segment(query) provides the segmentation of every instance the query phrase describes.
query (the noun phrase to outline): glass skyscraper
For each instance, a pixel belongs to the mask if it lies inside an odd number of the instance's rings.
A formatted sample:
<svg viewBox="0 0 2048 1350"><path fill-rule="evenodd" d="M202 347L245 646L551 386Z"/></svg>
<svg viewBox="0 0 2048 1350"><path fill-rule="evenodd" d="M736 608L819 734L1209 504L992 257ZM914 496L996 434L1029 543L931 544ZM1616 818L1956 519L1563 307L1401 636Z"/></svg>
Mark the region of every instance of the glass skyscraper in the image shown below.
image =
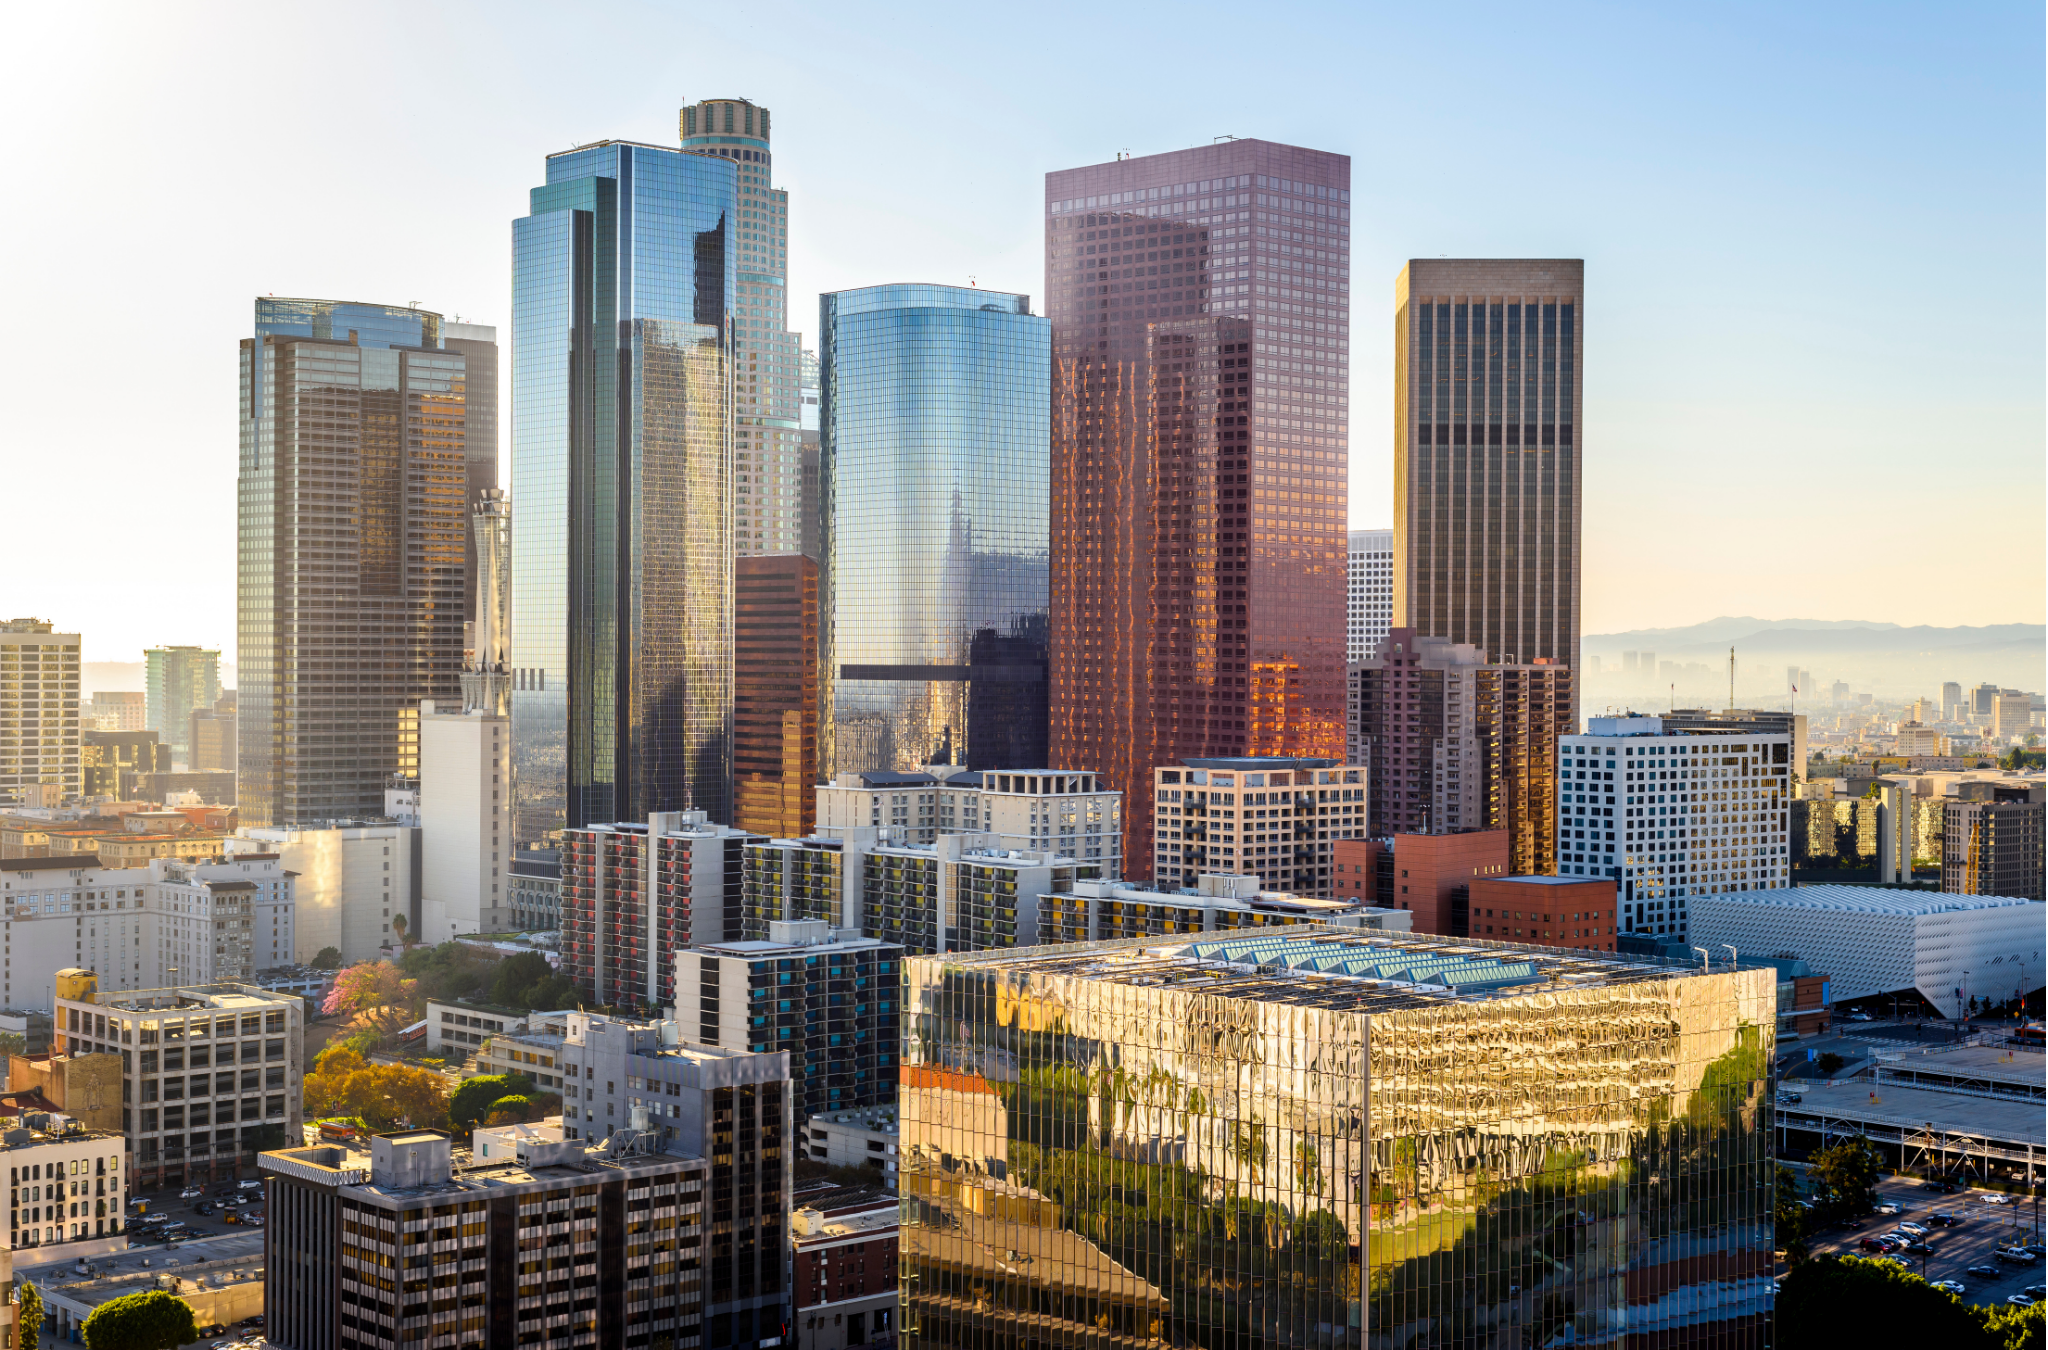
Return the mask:
<svg viewBox="0 0 2048 1350"><path fill-rule="evenodd" d="M531 214L515 221L512 362L514 827L522 849L553 850L565 827L643 817L654 811L701 809L720 822L729 818L732 718L732 351L739 171L732 160L612 139L549 156L545 184L531 190Z"/></svg>
<svg viewBox="0 0 2048 1350"><path fill-rule="evenodd" d="M977 769L1045 767L1050 324L1031 313L1028 296L935 285L903 283L821 296L819 365L826 625L821 641L831 711L829 763L836 772L909 770L928 763L966 764Z"/></svg>
<svg viewBox="0 0 2048 1350"><path fill-rule="evenodd" d="M1053 499L1051 761L1054 767L1099 770L1126 798L1124 857L1140 869L1153 858L1151 770L1192 757L1344 754L1350 164L1346 156L1252 139L1048 173L1045 186L1047 290L1054 333Z"/></svg>
<svg viewBox="0 0 2048 1350"><path fill-rule="evenodd" d="M1772 1081L1778 977L1768 968L1689 967L1604 953L1301 925L1228 934L1060 945L907 959L900 1077L901 1339L905 1346L1308 1348L1764 1344L1773 1293Z"/></svg>
<svg viewBox="0 0 2048 1350"><path fill-rule="evenodd" d="M417 774L419 701L458 699L465 599L467 357L443 348L440 315L408 307L266 297L255 302L255 335L241 343L241 437L238 485L238 800L244 825L286 825L382 815L384 789L392 773Z"/></svg>

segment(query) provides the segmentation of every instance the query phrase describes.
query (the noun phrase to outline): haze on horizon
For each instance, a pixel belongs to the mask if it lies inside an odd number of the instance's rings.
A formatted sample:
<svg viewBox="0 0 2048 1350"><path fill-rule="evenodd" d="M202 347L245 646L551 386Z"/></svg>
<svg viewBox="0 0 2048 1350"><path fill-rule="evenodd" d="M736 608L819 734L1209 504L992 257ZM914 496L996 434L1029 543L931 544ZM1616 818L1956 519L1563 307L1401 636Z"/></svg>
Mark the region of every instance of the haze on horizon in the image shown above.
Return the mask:
<svg viewBox="0 0 2048 1350"><path fill-rule="evenodd" d="M233 2L185 12L127 2L24 10L4 94L17 135L15 209L0 224L15 267L1 364L15 565L5 617L31 614L84 634L87 661L132 661L155 643L218 644L234 659L235 348L265 292L419 304L506 331L510 229L550 152L609 136L670 145L683 100L743 94L775 112L777 180L791 191L792 323L811 335L817 292L895 280L952 280L1043 296L1039 199L1045 171L1243 134L1339 151L1354 159L1351 524L1389 524L1393 279L1410 256L1576 256L1588 262L1584 632L1678 627L1722 616L1852 618L1941 626L2040 622L2044 611L2043 20L2039 6L1983 5L1966 24L1928 8L1752 5L1672 12L1576 5L1538 15L1497 3L1451 12L1379 5L1192 6L1172 14L1042 6L1029 14L902 4L887 12L770 2L739 13L613 2L566 12L534 5L358 6L348 18Z"/></svg>

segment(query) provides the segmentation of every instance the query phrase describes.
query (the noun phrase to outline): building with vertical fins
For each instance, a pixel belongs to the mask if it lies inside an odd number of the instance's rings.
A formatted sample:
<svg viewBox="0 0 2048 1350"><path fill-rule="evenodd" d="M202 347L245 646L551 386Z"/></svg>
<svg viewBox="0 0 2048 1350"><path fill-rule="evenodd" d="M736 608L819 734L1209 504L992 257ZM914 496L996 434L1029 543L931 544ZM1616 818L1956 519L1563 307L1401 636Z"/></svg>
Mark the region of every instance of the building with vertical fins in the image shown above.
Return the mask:
<svg viewBox="0 0 2048 1350"><path fill-rule="evenodd" d="M1579 661L1583 435L1584 267L1582 260L1416 260L1403 269L1397 283L1394 625L1477 647L1491 661L1512 664L1541 660L1576 667Z"/></svg>
<svg viewBox="0 0 2048 1350"><path fill-rule="evenodd" d="M527 216L513 222L512 421L512 702L518 848L552 855L565 828L670 810L700 810L721 821L730 811L732 712L732 410L736 392L734 294L740 226L739 167L727 158L609 139L551 155Z"/></svg>
<svg viewBox="0 0 2048 1350"><path fill-rule="evenodd" d="M1046 763L1049 324L1031 313L1029 296L908 283L826 294L820 301L821 420L825 538L823 662L830 691L829 772L911 771L927 764L965 764L983 770L1041 767Z"/></svg>
<svg viewBox="0 0 2048 1350"><path fill-rule="evenodd" d="M1054 331L1052 510L1057 520L1051 562L1051 765L1096 770L1127 800L1125 858L1144 869L1153 857L1152 768L1206 755L1343 757L1348 387L1349 157L1253 139L1235 142L1054 172L1046 177L1047 292Z"/></svg>
<svg viewBox="0 0 2048 1350"><path fill-rule="evenodd" d="M1392 530L1349 531L1346 641L1347 661L1357 661L1373 656L1391 626L1392 596L1393 534Z"/></svg>
<svg viewBox="0 0 2048 1350"><path fill-rule="evenodd" d="M709 99L680 109L679 124L683 152L728 160L736 169L738 198L731 240L735 269L733 298L733 548L738 555L803 552L800 334L788 330L787 275L788 192L773 185L769 110L742 99Z"/></svg>
<svg viewBox="0 0 2048 1350"><path fill-rule="evenodd" d="M241 342L241 441L238 485L237 792L244 826L290 826L384 815L384 788L392 774L417 774L419 703L458 698L464 638L467 466L467 357L442 345L440 315L415 308L264 296L255 301L255 334Z"/></svg>

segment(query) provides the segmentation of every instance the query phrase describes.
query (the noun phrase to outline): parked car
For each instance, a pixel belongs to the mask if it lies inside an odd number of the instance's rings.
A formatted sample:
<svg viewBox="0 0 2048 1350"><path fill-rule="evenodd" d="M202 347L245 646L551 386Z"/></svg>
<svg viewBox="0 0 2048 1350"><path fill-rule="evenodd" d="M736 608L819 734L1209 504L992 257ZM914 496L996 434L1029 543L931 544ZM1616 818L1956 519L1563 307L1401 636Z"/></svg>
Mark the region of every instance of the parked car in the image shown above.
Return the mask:
<svg viewBox="0 0 2048 1350"><path fill-rule="evenodd" d="M1994 1254L1997 1259L2014 1264L2035 1264L2038 1259L2033 1252L2023 1247L2008 1247L1997 1249Z"/></svg>
<svg viewBox="0 0 2048 1350"><path fill-rule="evenodd" d="M1871 1014L1861 1011L1854 1011L1848 1014L1847 1020L1858 1022L1870 1022L1875 1020Z"/></svg>
<svg viewBox="0 0 2048 1350"><path fill-rule="evenodd" d="M1940 1289L1953 1294L1960 1298L1966 1294L1966 1288L1960 1282L1952 1280L1931 1281L1932 1287Z"/></svg>
<svg viewBox="0 0 2048 1350"><path fill-rule="evenodd" d="M194 1213L201 1215L211 1215L216 1212L215 1206L210 1202L202 1200L193 1206Z"/></svg>
<svg viewBox="0 0 2048 1350"><path fill-rule="evenodd" d="M1902 1212L1900 1205L1894 1202L1887 1202L1878 1205L1874 1212L1881 1215L1896 1215Z"/></svg>
<svg viewBox="0 0 2048 1350"><path fill-rule="evenodd" d="M2010 1198L2002 1193L1986 1193L1978 1197L1983 1204L1994 1206L2010 1203Z"/></svg>
<svg viewBox="0 0 2048 1350"><path fill-rule="evenodd" d="M1883 1253L1889 1250L1884 1240L1877 1237L1863 1238L1858 1245L1862 1250L1874 1253Z"/></svg>
<svg viewBox="0 0 2048 1350"><path fill-rule="evenodd" d="M2048 1296L2048 1285L2040 1284L2035 1284L2024 1287L2023 1292L2038 1299Z"/></svg>
<svg viewBox="0 0 2048 1350"><path fill-rule="evenodd" d="M1781 1104L1800 1104L1803 1100L1803 1095L1795 1091L1781 1090L1777 1094L1776 1100Z"/></svg>
<svg viewBox="0 0 2048 1350"><path fill-rule="evenodd" d="M1945 1211L1934 1211L1927 1216L1928 1223L1935 1226L1944 1227L1952 1227L1957 1226L1961 1223L1961 1219L1951 1212Z"/></svg>
<svg viewBox="0 0 2048 1350"><path fill-rule="evenodd" d="M1930 1244L1919 1240L1905 1242L1902 1249L1908 1253L1918 1255L1928 1255L1934 1251Z"/></svg>
<svg viewBox="0 0 2048 1350"><path fill-rule="evenodd" d="M2003 1273L1997 1266L1986 1263L1980 1263L1966 1268L1965 1273L1977 1278L1990 1279L2002 1278Z"/></svg>
<svg viewBox="0 0 2048 1350"><path fill-rule="evenodd" d="M1920 1224L1912 1222L1901 1222L1898 1226L1900 1231L1916 1236L1925 1236L1928 1231L1926 1227Z"/></svg>
<svg viewBox="0 0 2048 1350"><path fill-rule="evenodd" d="M2017 1307L2030 1307L2035 1305L2038 1300L2034 1297L2022 1292L2009 1295L2005 1301L2007 1305Z"/></svg>
<svg viewBox="0 0 2048 1350"><path fill-rule="evenodd" d="M261 1190L264 1183L258 1179L243 1179L237 1183L237 1189L244 1191Z"/></svg>

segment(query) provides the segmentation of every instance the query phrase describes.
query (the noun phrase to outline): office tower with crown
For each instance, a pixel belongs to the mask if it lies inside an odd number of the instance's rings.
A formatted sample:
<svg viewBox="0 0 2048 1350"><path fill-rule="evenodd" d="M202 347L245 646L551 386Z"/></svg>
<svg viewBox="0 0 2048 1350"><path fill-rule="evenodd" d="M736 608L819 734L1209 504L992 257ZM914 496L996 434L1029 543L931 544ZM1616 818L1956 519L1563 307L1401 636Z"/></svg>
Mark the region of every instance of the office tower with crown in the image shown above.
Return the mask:
<svg viewBox="0 0 2048 1350"><path fill-rule="evenodd" d="M1344 751L1350 161L1346 156L1258 140L1242 140L1056 172L1046 176L1046 269L1053 347L1051 618L1051 765L1098 771L1126 797L1125 859L1142 870L1152 857L1152 770L1203 756L1342 757Z"/></svg>
<svg viewBox="0 0 2048 1350"><path fill-rule="evenodd" d="M733 713L732 670L734 401L741 357L758 364L757 342L741 336L733 309L741 242L755 260L768 256L765 222L741 218L739 159L610 139L551 155L527 216L514 221L512 356L512 699L516 834L521 850L550 857L565 828L670 810L699 810L729 820Z"/></svg>

